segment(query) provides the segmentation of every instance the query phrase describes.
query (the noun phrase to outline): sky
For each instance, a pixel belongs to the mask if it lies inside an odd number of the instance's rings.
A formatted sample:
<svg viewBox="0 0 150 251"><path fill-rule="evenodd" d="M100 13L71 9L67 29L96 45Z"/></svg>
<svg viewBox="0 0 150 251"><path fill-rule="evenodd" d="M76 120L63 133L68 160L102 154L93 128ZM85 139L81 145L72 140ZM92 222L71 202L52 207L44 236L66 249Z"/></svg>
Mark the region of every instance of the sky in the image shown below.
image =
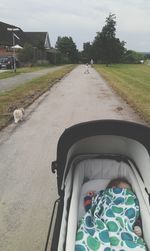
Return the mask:
<svg viewBox="0 0 150 251"><path fill-rule="evenodd" d="M93 42L97 32L101 32L107 18L111 12L116 15L116 37L126 42L125 48L141 52L150 52L150 0L42 0L12 0L14 1L6 0L0 0L0 21L20 27L24 31L35 31L48 32L50 38L51 46L54 47L58 36L71 36L77 47L80 52L83 48L83 43L88 42Z"/></svg>

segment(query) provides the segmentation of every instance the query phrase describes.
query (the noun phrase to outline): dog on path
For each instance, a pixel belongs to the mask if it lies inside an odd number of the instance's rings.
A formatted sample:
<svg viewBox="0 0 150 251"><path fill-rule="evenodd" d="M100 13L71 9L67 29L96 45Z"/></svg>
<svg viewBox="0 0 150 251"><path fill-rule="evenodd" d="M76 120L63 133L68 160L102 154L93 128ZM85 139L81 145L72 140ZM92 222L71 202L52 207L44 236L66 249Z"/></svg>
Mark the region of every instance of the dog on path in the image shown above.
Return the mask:
<svg viewBox="0 0 150 251"><path fill-rule="evenodd" d="M85 66L85 69L84 74L89 74L90 73L89 70L89 66L88 62Z"/></svg>
<svg viewBox="0 0 150 251"><path fill-rule="evenodd" d="M17 123L18 123L18 122L23 120L23 117L25 112L24 108L18 108L20 109L15 109L13 113L14 118L14 122Z"/></svg>

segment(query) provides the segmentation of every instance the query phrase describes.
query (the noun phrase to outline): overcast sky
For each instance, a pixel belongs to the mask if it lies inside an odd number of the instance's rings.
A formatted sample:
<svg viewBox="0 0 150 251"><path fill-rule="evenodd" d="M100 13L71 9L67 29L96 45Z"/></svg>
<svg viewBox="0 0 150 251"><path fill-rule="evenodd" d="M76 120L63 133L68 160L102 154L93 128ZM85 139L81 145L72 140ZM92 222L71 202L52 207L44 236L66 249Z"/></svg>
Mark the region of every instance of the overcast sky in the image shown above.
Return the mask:
<svg viewBox="0 0 150 251"><path fill-rule="evenodd" d="M150 51L150 0L42 0L23 0L25 1L17 0L0 0L0 21L8 23L19 27L24 31L47 31L49 34L51 45L54 47L58 36L71 36L76 44L78 49L82 50L84 42L92 42L97 32L101 30L105 23L106 17L111 13L116 14L116 19L117 23L116 30L117 28L116 36L122 41L123 39L126 43L126 48L138 51Z"/></svg>

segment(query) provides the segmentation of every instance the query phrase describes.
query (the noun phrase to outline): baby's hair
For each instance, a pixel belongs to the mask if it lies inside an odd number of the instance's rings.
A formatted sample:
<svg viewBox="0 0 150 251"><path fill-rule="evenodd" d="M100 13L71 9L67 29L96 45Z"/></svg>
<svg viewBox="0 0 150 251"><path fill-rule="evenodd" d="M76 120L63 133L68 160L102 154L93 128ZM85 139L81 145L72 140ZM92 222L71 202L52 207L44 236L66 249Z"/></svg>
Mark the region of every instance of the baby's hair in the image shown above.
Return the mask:
<svg viewBox="0 0 150 251"><path fill-rule="evenodd" d="M117 187L121 182L128 184L131 188L132 190L132 187L130 183L126 178L122 177L117 177L119 178L112 179L108 184L106 188L111 188L115 186Z"/></svg>

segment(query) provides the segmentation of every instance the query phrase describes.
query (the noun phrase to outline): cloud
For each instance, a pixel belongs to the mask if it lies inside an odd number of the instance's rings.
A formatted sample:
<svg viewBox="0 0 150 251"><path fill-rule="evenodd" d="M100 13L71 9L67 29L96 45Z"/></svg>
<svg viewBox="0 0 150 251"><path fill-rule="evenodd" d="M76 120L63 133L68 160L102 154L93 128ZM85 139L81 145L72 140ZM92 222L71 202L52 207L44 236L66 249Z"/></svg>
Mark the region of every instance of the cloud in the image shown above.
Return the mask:
<svg viewBox="0 0 150 251"><path fill-rule="evenodd" d="M26 31L45 31L49 32L50 39L53 46L55 45L56 40L59 35L72 36L79 49L82 48L82 43L89 41L93 41L97 31L101 31L102 27L104 26L106 17L111 13L116 14L117 20L117 35L121 40L125 40L129 46L134 47L131 49L146 50L150 50L149 48L150 34L149 36L150 18L149 12L150 8L150 1L148 0L107 0L52 0L27 0L20 2L20 0L0 0L0 13L1 21L19 26L21 28Z"/></svg>

